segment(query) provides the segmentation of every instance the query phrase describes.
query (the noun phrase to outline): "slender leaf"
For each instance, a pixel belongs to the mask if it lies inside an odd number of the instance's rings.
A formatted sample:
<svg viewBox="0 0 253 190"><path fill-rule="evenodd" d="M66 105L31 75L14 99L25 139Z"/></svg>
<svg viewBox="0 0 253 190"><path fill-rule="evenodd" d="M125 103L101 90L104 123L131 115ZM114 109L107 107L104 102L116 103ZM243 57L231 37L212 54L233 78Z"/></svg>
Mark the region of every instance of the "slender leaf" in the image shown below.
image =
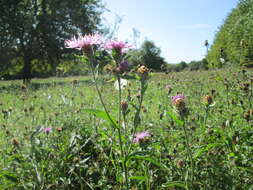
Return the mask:
<svg viewBox="0 0 253 190"><path fill-rule="evenodd" d="M132 179L142 181L146 181L147 177L145 176L132 176L128 179Z"/></svg>
<svg viewBox="0 0 253 190"><path fill-rule="evenodd" d="M153 158L149 156L134 155L130 157L129 160L134 159L138 160L142 160L147 161L160 168L167 171L169 170L166 165L163 164Z"/></svg>
<svg viewBox="0 0 253 190"><path fill-rule="evenodd" d="M184 125L184 121L180 120L176 115L170 112L167 112L167 113L171 118L171 120L172 118L174 122L175 121L178 125L183 126Z"/></svg>
<svg viewBox="0 0 253 190"><path fill-rule="evenodd" d="M171 182L167 182L161 186L163 187L167 187L165 188L172 187L180 187L186 189L187 189L187 187L185 183L183 182L177 181L173 181Z"/></svg>
<svg viewBox="0 0 253 190"><path fill-rule="evenodd" d="M218 143L211 143L213 144L208 144L208 145L198 150L194 156L193 155L194 159L195 159L199 157L205 152L206 152L211 149L211 148L216 147L222 144Z"/></svg>
<svg viewBox="0 0 253 190"><path fill-rule="evenodd" d="M105 111L104 111L93 109L84 109L84 111L95 115L100 118L105 120L109 122L116 128L118 128L118 126L115 121L115 119L113 119L110 115L109 117Z"/></svg>

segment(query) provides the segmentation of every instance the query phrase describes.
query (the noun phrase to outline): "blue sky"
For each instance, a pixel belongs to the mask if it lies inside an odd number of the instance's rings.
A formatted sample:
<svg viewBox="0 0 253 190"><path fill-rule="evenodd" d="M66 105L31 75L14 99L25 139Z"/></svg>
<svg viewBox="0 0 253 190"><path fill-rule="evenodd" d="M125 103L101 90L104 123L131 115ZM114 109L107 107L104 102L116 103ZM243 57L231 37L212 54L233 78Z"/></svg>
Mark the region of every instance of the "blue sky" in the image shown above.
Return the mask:
<svg viewBox="0 0 253 190"><path fill-rule="evenodd" d="M137 29L140 33L140 37L137 42L139 45L146 39L154 41L157 46L161 48L162 55L168 63L176 63L182 61L188 62L192 60L199 60L203 58L206 52L203 44L206 39L211 43L212 43L219 26L221 25L228 14L237 4L238 0L104 0L106 7L109 11L104 14L104 18L106 19L106 23L111 24L115 23L116 15L122 18L118 31L116 35L118 39L133 43L133 28Z"/></svg>

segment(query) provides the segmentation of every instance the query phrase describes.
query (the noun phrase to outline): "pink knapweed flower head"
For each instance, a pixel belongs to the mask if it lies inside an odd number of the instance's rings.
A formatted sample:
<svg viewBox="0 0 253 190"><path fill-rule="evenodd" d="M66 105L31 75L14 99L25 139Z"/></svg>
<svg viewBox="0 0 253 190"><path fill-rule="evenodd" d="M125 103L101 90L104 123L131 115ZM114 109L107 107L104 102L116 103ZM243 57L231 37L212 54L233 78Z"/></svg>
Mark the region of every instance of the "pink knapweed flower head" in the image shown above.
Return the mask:
<svg viewBox="0 0 253 190"><path fill-rule="evenodd" d="M52 132L52 128L50 127L46 128L45 128L42 130L46 133L48 133Z"/></svg>
<svg viewBox="0 0 253 190"><path fill-rule="evenodd" d="M74 37L69 40L66 40L65 43L65 47L67 48L71 48L80 50L89 48L93 45L97 45L102 43L102 39L101 35L97 34L93 34L83 35L85 36L78 35L78 37Z"/></svg>
<svg viewBox="0 0 253 190"><path fill-rule="evenodd" d="M180 101L184 101L185 100L185 96L181 94L177 94L177 95L172 97L172 103L175 104L180 100Z"/></svg>
<svg viewBox="0 0 253 190"><path fill-rule="evenodd" d="M135 137L133 140L134 143L138 143L144 140L145 138L150 137L150 133L148 131L144 131L144 132L137 133L133 136Z"/></svg>
<svg viewBox="0 0 253 190"><path fill-rule="evenodd" d="M125 52L125 51L133 46L129 45L122 41L112 40L111 40L107 42L104 46L105 49L110 50L114 50L121 53Z"/></svg>

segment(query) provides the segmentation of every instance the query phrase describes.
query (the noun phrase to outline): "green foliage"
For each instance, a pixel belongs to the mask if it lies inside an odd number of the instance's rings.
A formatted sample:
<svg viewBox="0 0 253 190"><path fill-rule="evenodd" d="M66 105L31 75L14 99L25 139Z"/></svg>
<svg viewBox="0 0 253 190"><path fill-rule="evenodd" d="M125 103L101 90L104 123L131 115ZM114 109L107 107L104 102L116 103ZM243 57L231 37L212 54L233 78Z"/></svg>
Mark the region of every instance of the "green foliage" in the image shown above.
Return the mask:
<svg viewBox="0 0 253 190"><path fill-rule="evenodd" d="M252 23L253 17L253 0L240 0L236 8L232 10L232 11L228 16L224 23L220 28L216 35L215 40L207 56L208 61L212 67L221 67L225 65L243 65L249 67L253 67L253 21Z"/></svg>
<svg viewBox="0 0 253 190"><path fill-rule="evenodd" d="M192 61L188 63L187 63L183 61L179 62L181 63L175 64L166 64L164 68L163 66L163 71L168 72L166 73L171 72L179 72L187 70L192 71L203 70L207 70L208 68L208 63L206 59L205 58L199 61Z"/></svg>
<svg viewBox="0 0 253 190"><path fill-rule="evenodd" d="M65 40L79 33L90 33L98 30L101 20L100 16L103 11L103 6L100 0L57 0L53 1L39 0L23 0L19 1L15 0L0 0L0 49L1 53L0 58L0 64L1 68L0 75L6 77L14 76L18 78L23 75L27 79L33 76L46 76L51 75L56 72L56 69L59 63L68 58L68 53L74 50L64 49L64 40Z"/></svg>
<svg viewBox="0 0 253 190"><path fill-rule="evenodd" d="M155 71L161 71L163 67L164 67L166 63L163 57L160 56L161 52L160 48L156 47L156 45L151 41L147 40L145 41L144 41L140 49L135 50L131 50L133 51L129 53L130 55L129 61L135 65L144 65L149 68L154 70Z"/></svg>

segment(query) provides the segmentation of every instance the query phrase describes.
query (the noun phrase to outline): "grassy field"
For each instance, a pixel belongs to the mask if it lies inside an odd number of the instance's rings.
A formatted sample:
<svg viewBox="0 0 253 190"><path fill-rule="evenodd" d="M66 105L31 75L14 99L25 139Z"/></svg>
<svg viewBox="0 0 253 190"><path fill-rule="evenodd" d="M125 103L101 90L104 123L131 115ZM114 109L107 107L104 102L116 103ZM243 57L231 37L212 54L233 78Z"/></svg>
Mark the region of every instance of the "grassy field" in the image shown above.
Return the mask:
<svg viewBox="0 0 253 190"><path fill-rule="evenodd" d="M148 87L141 106L138 127L133 128L136 112L140 97L140 85L138 81L131 81L122 92L122 101L127 102L128 106L123 118L124 124L120 125L122 139L106 117L101 104L94 84L90 77L34 79L31 84L24 86L21 81L0 81L0 88L0 189L129 189L198 189L209 190L227 189L244 190L253 189L253 75L253 70L233 69L214 70L198 72L186 72L163 74L153 73L147 83ZM110 114L114 118L118 118L118 92L110 81L110 76L104 76L98 83L103 97ZM183 119L178 117L171 100L176 94L184 94L188 114ZM133 138L136 132L146 131L151 134L138 143L133 142ZM128 187L125 186L126 175L128 175ZM211 102L205 102L208 94ZM120 142L123 146L124 159L122 153Z"/></svg>

